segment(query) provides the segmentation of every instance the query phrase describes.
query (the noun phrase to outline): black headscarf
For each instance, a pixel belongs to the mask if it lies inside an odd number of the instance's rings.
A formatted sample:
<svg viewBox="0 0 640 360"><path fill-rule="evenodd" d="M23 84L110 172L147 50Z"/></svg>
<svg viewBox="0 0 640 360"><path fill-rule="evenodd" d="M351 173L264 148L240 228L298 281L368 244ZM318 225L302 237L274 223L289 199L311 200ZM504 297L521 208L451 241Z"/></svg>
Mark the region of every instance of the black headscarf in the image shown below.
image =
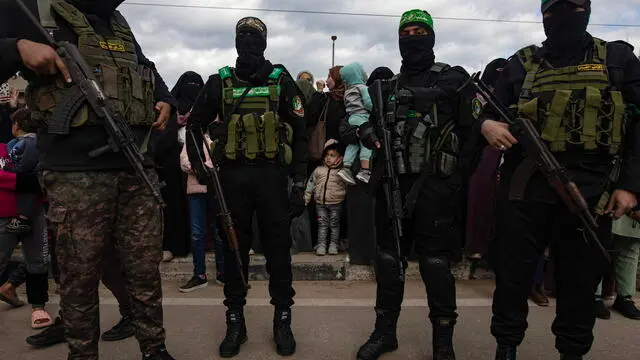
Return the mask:
<svg viewBox="0 0 640 360"><path fill-rule="evenodd" d="M482 74L481 80L487 85L493 87L500 76L501 72L508 62L505 58L499 58L492 61L487 65Z"/></svg>
<svg viewBox="0 0 640 360"><path fill-rule="evenodd" d="M101 19L106 20L110 19L117 7L125 1L123 0L67 0L65 1L73 5L86 14L94 15Z"/></svg>
<svg viewBox="0 0 640 360"><path fill-rule="evenodd" d="M380 80L386 80L391 79L394 75L393 71L387 67L378 67L372 72L367 81L366 85L368 86L372 85L375 81Z"/></svg>
<svg viewBox="0 0 640 360"><path fill-rule="evenodd" d="M171 91L172 96L178 101L178 110L179 114L184 115L188 113L196 100L198 95L204 84L204 82L201 76L195 72L191 71L187 71L179 78Z"/></svg>
<svg viewBox="0 0 640 360"><path fill-rule="evenodd" d="M568 1L563 1L553 5L547 11L552 13L552 16L543 19L545 32L547 39L544 43L544 47L547 53L551 58L550 61L556 66L561 66L581 60L584 54L585 47L590 43L591 38L587 32L587 28L591 13L591 5L590 1L586 1L584 5L579 5L586 10L578 13L574 10L580 6ZM556 57L562 64L551 60Z"/></svg>

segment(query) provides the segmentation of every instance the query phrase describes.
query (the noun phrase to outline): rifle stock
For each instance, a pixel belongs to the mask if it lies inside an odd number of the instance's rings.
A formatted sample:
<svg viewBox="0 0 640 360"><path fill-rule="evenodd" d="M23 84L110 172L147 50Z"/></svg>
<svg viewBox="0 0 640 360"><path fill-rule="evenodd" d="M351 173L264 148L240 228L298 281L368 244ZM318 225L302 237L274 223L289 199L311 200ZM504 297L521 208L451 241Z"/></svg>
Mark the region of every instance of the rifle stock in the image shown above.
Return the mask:
<svg viewBox="0 0 640 360"><path fill-rule="evenodd" d="M203 180L209 189L214 189L216 200L219 206L222 224L229 247L234 256L238 273L245 289L249 286L244 275L243 263L240 251L239 243L232 217L227 205L216 164L212 168L208 168L205 164L201 149L203 143L204 137L201 129L195 129L191 126L187 131L187 137L186 141L187 151L192 167L199 182ZM206 146L206 150L213 162L214 157L209 146ZM196 136L195 131L198 131L198 139Z"/></svg>
<svg viewBox="0 0 640 360"><path fill-rule="evenodd" d="M598 250L607 262L611 261L610 257L597 235L598 224L590 209L588 204L578 187L569 177L566 170L557 160L542 139L530 119L520 116L516 117L498 100L489 87L480 80L480 72L472 76L472 82L479 93L490 106L510 125L518 129L516 136L522 145L528 157L534 160L537 167L547 179L548 183L556 192L570 211L578 216L583 226L583 233L586 241L593 247Z"/></svg>
<svg viewBox="0 0 640 360"><path fill-rule="evenodd" d="M43 27L21 0L15 0L17 4L38 30L42 33L49 43L56 51L68 69L73 83L82 94L84 98L83 103L87 103L95 113L109 137L108 144L89 152L91 159L110 151L123 153L132 167L151 192L156 201L161 207L165 207L160 191L152 182L146 173L143 164L145 157L136 143L136 140L128 123L118 111L114 111L97 82L95 77L76 46L68 42L57 42ZM54 124L52 134L65 135L69 134L69 129ZM79 97L78 90L73 90L69 94L75 98ZM77 103L71 108L76 110L81 107ZM68 113L67 118L73 117L76 113ZM70 125L70 120L66 119L66 123Z"/></svg>
<svg viewBox="0 0 640 360"><path fill-rule="evenodd" d="M400 281L404 281L405 277L405 270L404 266L405 258L402 250L401 243L404 233L402 221L405 215L398 176L395 165L393 161L392 136L392 131L389 127L394 126L394 119L390 116L386 116L384 109L384 102L382 90L382 80L377 80L374 84L372 93L376 111L376 119L378 130L382 135L382 145L385 173L384 171L383 187L387 204L387 211L392 223L395 244L396 246L396 258L398 262L398 276Z"/></svg>

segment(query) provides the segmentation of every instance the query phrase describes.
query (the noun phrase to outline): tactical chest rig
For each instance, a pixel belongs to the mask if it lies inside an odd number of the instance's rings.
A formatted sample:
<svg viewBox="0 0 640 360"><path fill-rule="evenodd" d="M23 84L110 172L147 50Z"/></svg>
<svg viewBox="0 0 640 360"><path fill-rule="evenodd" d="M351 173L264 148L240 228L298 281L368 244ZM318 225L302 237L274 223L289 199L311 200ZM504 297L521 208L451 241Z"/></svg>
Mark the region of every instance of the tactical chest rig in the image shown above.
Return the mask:
<svg viewBox="0 0 640 360"><path fill-rule="evenodd" d="M533 46L520 50L517 54L527 74L521 92L517 109L519 115L528 117L537 126L543 140L547 141L552 152L562 152L574 149L584 150L588 152L604 151L611 155L618 154L623 137L623 131L626 119L626 110L621 92L613 87L606 61L607 57L606 41L594 38L594 45L580 65L554 68L546 61L536 56L539 48Z"/></svg>
<svg viewBox="0 0 640 360"><path fill-rule="evenodd" d="M395 118L395 128L392 135L392 149L394 153L396 167L399 174L437 174L445 178L452 175L456 166L460 150L459 140L454 131L453 111L448 95L437 85L442 73L450 68L448 64L436 63L430 70L430 78L435 79L425 87L408 87L400 88L398 75L392 80L391 85L393 89L387 101L387 116Z"/></svg>
<svg viewBox="0 0 640 360"><path fill-rule="evenodd" d="M97 34L82 12L63 0L47 0L39 2L41 22L45 28L51 29L56 22L63 21L67 23L78 38L78 49L94 73L100 86L117 111L123 114L129 124L149 126L155 121L154 98L155 77L151 69L140 64L135 47L132 31L123 16L117 10L110 21L113 37L105 38ZM78 99L74 99L69 86L56 77L37 77L31 81L26 93L26 100L32 112L33 118L46 124L50 133L59 134L68 133L70 127L99 124L95 116L86 105L78 109L73 109ZM73 117L70 122L68 117ZM55 15L55 19L50 15Z"/></svg>
<svg viewBox="0 0 640 360"><path fill-rule="evenodd" d="M266 85L261 87L251 87L246 83L238 79L230 67L226 67L219 70L219 74L222 80L222 93L223 97L222 112L227 129L226 134L220 143L225 160L249 163L259 160L276 161L282 165L289 165L292 160L292 152L291 145L293 138L293 129L289 124L280 121L279 116L280 95L282 90L280 84L285 74L284 69L276 67L269 76Z"/></svg>

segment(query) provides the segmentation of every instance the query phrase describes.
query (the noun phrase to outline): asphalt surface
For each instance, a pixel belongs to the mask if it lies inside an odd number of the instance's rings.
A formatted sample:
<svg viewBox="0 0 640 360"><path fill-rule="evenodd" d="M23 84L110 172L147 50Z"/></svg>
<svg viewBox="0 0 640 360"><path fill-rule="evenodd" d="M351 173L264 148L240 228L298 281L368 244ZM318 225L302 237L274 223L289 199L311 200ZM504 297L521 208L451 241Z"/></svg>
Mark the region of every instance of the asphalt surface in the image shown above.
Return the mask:
<svg viewBox="0 0 640 360"><path fill-rule="evenodd" d="M373 311L375 284L368 282L301 282L296 284L297 293L293 327L298 343L298 352L289 359L330 360L354 359L358 348L370 334L374 321ZM178 284L165 281L165 322L167 333L167 347L177 360L201 360L218 359L217 347L225 332L224 309L222 305L222 288L214 285L190 294L180 294L175 290ZM495 348L494 340L489 333L490 309L492 285L489 281L460 282L458 292L460 315L455 337L457 359L493 359ZM382 357L381 360L402 359L431 359L431 330L428 324L424 288L420 282L409 282L407 286L406 297L398 331L400 347L396 352ZM29 328L30 309L11 309L0 303L0 360L66 360L66 345L60 345L47 349L32 349L24 341L25 337L37 333ZM275 353L271 333L272 309L268 302L268 290L265 282L253 282L246 313L249 338L237 359L258 360L282 359ZM627 320L614 313L610 321L598 321L595 331L596 338L592 352L584 359L595 360L621 360L640 359L640 321ZM554 339L550 331L555 308L539 308L532 304L529 319L529 330L519 353L519 360L539 360L558 359L554 349ZM100 343L100 359L111 360L141 359L136 339L113 343ZM120 320L114 300L104 288L101 294L101 326L104 331ZM52 314L56 314L58 299L54 296L48 309Z"/></svg>

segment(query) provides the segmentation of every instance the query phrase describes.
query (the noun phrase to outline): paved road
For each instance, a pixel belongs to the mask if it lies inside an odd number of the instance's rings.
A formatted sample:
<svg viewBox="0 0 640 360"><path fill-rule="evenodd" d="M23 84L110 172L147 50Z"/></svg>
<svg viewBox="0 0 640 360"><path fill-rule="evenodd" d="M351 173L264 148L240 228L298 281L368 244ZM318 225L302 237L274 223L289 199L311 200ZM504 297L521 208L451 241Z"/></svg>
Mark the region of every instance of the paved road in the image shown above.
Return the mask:
<svg viewBox="0 0 640 360"><path fill-rule="evenodd" d="M351 283L339 282L297 283L297 304L294 310L294 329L298 342L298 351L292 359L316 360L332 360L353 359L359 345L368 337L374 322L373 305L374 284L366 282ZM215 286L187 295L176 293L176 283L165 282L165 320L168 336L167 346L178 360L204 360L217 359L217 345L224 335L224 310L221 305L222 289ZM489 282L460 283L459 290L460 318L455 340L458 359L479 360L493 360L494 342L488 331L491 287ZM427 314L422 283L412 282L407 284L405 307L401 316L399 333L400 349L380 360L405 359L430 359L430 328L427 324ZM27 308L11 310L0 304L0 360L65 360L66 348L63 344L43 351L31 349L24 341L25 336L35 333L28 328L29 312ZM611 321L599 321L596 328L596 341L588 360L623 360L640 359L640 322L631 321L614 314ZM268 304L266 283L254 282L246 312L249 330L249 342L244 346L238 359L257 360L281 359L274 352L271 337L272 308ZM554 313L554 308L540 308L531 306L530 327L525 342L520 350L520 360L552 360L558 358L554 353L553 338L549 329ZM101 343L101 360L132 360L140 358L136 340L130 339L119 343ZM107 329L119 319L117 307L108 292L102 291L102 328ZM57 299L48 307L52 312L57 310Z"/></svg>

